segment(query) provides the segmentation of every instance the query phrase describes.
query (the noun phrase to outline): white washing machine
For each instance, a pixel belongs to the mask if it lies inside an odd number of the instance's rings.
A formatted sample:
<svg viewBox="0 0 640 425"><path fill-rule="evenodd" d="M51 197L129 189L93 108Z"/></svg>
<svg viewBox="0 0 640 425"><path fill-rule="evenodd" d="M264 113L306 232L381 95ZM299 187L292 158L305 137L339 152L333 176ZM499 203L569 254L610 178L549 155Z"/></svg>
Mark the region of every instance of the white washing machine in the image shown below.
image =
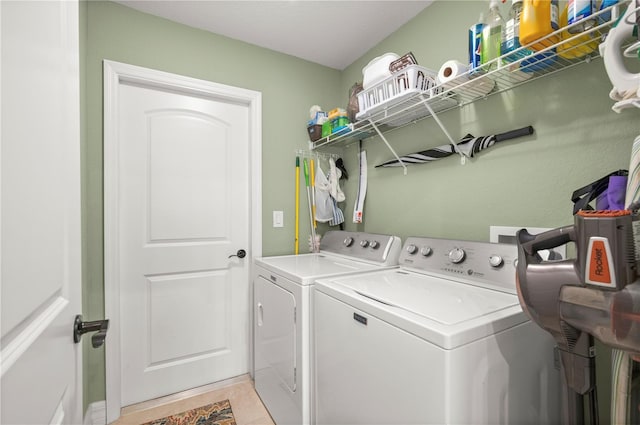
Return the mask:
<svg viewBox="0 0 640 425"><path fill-rule="evenodd" d="M277 425L301 425L311 423L311 363L312 323L311 319L312 287L317 278L375 271L397 266L401 243L398 237L376 234L339 231L330 231L325 234L321 241L319 253L258 258L255 262L254 297L254 375L256 390Z"/></svg>
<svg viewBox="0 0 640 425"><path fill-rule="evenodd" d="M517 247L512 245L411 237L406 241L399 259L400 268L372 273L320 279L316 282L314 295L315 337L314 373L315 421L318 425L431 424L559 424L560 377L555 359L553 339L528 319L520 307L516 293L516 273Z"/></svg>

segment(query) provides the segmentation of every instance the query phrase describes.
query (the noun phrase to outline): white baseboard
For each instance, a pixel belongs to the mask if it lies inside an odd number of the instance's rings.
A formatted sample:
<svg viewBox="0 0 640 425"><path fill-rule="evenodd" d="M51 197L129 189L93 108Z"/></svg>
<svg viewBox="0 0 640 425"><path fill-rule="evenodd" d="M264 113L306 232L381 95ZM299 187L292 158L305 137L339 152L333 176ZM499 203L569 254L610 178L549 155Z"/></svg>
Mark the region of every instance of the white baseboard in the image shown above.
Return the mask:
<svg viewBox="0 0 640 425"><path fill-rule="evenodd" d="M84 425L106 425L106 401L99 401L90 404L87 408L84 418Z"/></svg>

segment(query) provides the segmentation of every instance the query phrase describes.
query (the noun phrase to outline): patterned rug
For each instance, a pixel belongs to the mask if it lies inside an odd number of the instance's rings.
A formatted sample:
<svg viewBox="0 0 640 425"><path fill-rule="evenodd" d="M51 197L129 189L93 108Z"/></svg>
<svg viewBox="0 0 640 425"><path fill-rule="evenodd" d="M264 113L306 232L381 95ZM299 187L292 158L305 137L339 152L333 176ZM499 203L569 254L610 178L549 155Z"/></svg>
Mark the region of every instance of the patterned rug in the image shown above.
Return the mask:
<svg viewBox="0 0 640 425"><path fill-rule="evenodd" d="M235 421L229 400L225 400L214 403L174 415L148 422L141 425L236 425Z"/></svg>

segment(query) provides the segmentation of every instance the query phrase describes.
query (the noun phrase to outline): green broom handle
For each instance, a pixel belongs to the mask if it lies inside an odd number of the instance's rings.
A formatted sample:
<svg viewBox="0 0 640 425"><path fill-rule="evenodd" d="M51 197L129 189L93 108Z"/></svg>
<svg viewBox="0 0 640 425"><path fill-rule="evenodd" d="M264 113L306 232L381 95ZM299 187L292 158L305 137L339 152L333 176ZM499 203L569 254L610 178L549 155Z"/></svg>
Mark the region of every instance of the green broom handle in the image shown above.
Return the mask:
<svg viewBox="0 0 640 425"><path fill-rule="evenodd" d="M306 187L308 187L310 186L309 179L309 174L308 163L307 159L304 159L303 163L304 167L304 171Z"/></svg>

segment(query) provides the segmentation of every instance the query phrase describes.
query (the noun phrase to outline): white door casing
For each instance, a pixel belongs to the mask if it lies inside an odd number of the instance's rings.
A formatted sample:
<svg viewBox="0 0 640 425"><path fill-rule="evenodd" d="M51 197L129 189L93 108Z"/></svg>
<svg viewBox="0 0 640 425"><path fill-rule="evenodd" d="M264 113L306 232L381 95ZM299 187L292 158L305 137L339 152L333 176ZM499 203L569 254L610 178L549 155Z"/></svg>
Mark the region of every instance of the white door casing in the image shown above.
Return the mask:
<svg viewBox="0 0 640 425"><path fill-rule="evenodd" d="M261 255L261 198L260 194L261 158L261 94L256 92L105 60L105 139L104 144L105 188L105 304L111 327L106 353L107 383L107 421L116 420L122 406L249 372L250 281L252 258ZM232 256L241 248L249 253L243 260Z"/></svg>
<svg viewBox="0 0 640 425"><path fill-rule="evenodd" d="M43 2L0 2L1 34L1 156L1 255L0 424L82 424L82 349L73 340L74 317L81 312L80 169L78 2L62 0Z"/></svg>

